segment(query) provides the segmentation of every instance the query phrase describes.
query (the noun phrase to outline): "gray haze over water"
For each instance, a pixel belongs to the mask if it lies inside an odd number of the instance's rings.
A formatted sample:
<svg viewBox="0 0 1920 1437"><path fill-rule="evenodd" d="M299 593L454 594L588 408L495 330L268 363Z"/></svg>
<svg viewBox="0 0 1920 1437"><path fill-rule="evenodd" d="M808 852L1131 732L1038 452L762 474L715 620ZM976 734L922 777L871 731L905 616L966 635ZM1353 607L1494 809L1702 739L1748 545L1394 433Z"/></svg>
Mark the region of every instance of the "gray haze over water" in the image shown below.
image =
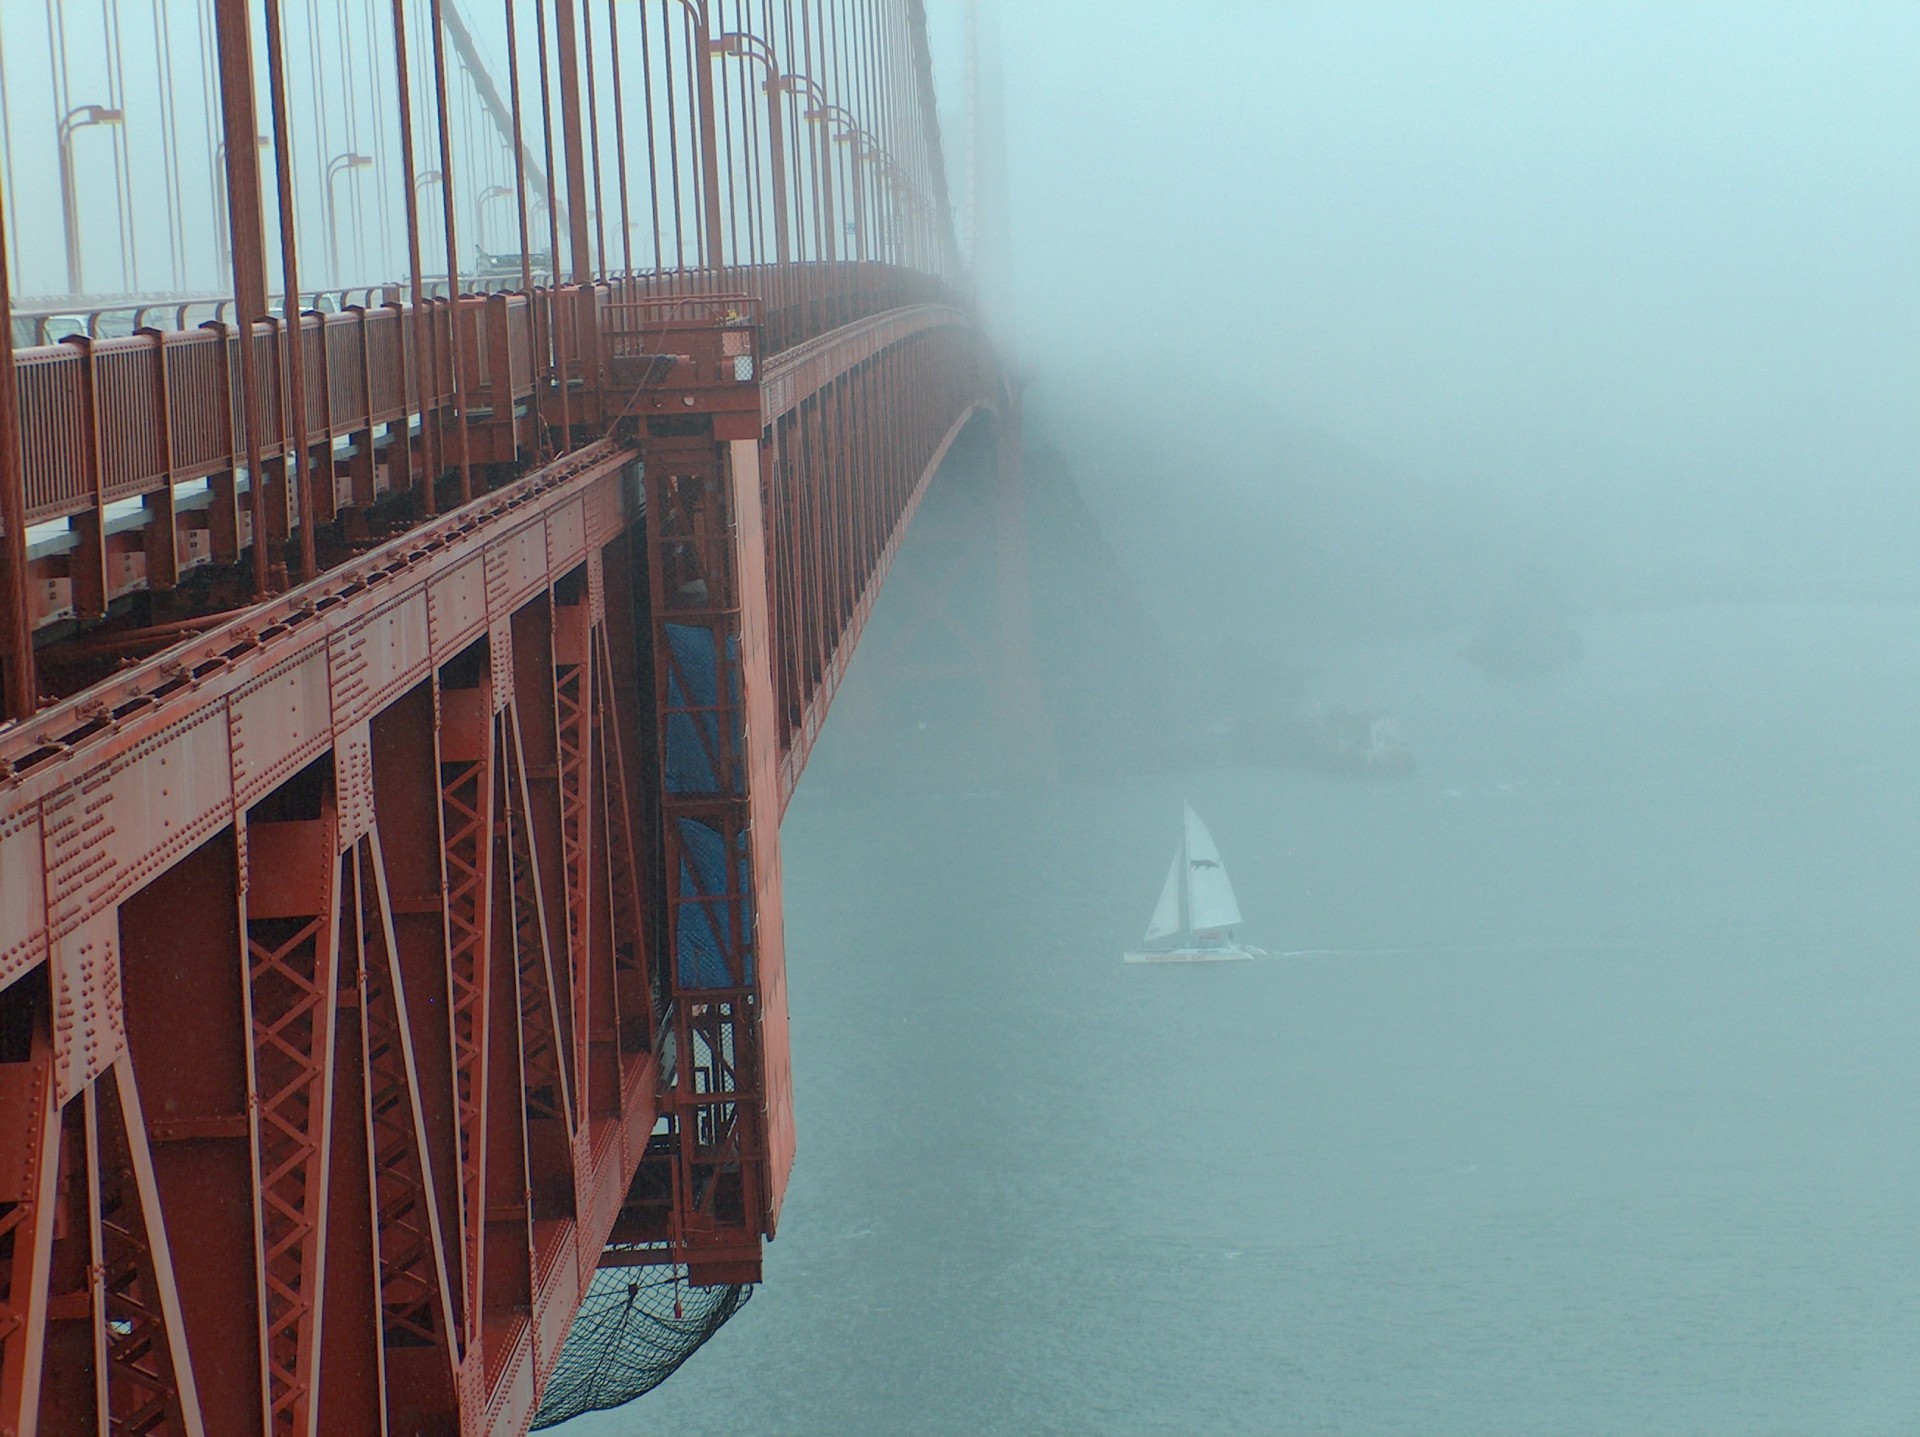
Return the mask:
<svg viewBox="0 0 1920 1437"><path fill-rule="evenodd" d="M1421 774L1383 787L1287 770L1221 769L1014 795L960 787L877 798L815 784L792 806L784 832L801 1158L756 1299L670 1382L629 1410L580 1422L583 1433L1883 1433L1910 1430L1920 1411L1914 1193L1920 1181L1916 853L1920 782L1905 718L1920 699L1920 618L1908 610L1713 608L1592 623L1586 662L1540 690L1498 688L1424 642L1354 650L1322 682L1361 697L1391 694L1420 747ZM1143 972L1116 961L1144 925L1186 798L1213 825L1257 944L1345 953Z"/></svg>
<svg viewBox="0 0 1920 1437"><path fill-rule="evenodd" d="M1893 1433L1920 1427L1920 890L1920 585L1915 584L1920 373L1920 8L1860 5L1057 5L1004 6L990 16L1005 89L1007 265L986 279L1031 378L1034 648L1065 782L1012 782L977 762L976 708L933 699L882 639L907 627L939 554L927 519L916 528L783 830L800 1156L762 1290L665 1388L581 1433ZM1144 926L1187 800L1210 822L1245 912L1264 963L1142 971L1117 961ZM1230 750L1232 725L1337 704L1398 719L1419 762L1412 778L1368 783ZM1514 609L1578 645L1505 672L1462 656ZM956 11L935 12L950 139L958 146Z"/></svg>

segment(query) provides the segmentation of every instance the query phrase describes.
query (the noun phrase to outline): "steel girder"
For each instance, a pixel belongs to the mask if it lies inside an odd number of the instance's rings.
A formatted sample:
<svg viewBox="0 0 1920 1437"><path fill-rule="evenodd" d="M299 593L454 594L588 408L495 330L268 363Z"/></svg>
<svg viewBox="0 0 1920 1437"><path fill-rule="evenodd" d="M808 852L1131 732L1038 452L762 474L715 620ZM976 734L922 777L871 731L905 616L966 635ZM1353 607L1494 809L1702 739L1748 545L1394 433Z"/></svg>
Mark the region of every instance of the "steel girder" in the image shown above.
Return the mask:
<svg viewBox="0 0 1920 1437"><path fill-rule="evenodd" d="M672 382L606 383L594 396L612 434L0 733L0 1433L523 1432L597 1264L680 1260L706 1281L755 1277L794 1152L778 904L777 821L915 503L966 416L994 400L993 372L966 314L933 304L868 317L768 361L728 339L744 300L694 320ZM673 688L667 624L699 626L726 673L705 710L724 784L669 783ZM683 891L684 819L709 824L735 860L717 891ZM695 911L729 935L720 985L680 964L682 931ZM643 1165L668 1175L665 1209Z"/></svg>
<svg viewBox="0 0 1920 1437"><path fill-rule="evenodd" d="M602 444L422 530L128 677L145 700L46 716L87 726L9 785L0 827L7 879L0 1068L6 1291L0 1307L0 1430L261 1433L521 1431L655 1122L657 1085L634 826L636 702L629 612L605 606L605 564L625 563L630 450Z"/></svg>

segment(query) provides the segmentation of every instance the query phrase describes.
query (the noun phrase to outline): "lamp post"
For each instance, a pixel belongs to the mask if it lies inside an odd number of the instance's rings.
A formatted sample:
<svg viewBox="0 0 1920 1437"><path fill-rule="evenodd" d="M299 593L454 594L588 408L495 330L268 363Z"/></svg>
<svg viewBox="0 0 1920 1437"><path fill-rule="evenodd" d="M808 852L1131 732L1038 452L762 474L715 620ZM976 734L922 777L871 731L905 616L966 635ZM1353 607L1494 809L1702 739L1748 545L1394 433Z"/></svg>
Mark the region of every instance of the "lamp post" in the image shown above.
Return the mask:
<svg viewBox="0 0 1920 1437"><path fill-rule="evenodd" d="M896 159L871 132L861 128L853 136L840 136L856 145L855 160L869 163L884 187L875 192L875 219L881 223L881 233L875 243L875 259L900 263L904 246L901 227L903 217L912 225L911 209L919 202L917 187Z"/></svg>
<svg viewBox="0 0 1920 1437"><path fill-rule="evenodd" d="M84 289L80 247L76 191L72 159L72 142L75 131L92 126L117 125L124 123L124 111L94 104L73 108L58 124L58 144L68 285L71 294L80 295Z"/></svg>
<svg viewBox="0 0 1920 1437"><path fill-rule="evenodd" d="M895 259L911 265L919 249L921 224L926 211L926 199L913 177L885 151L871 146L868 153L881 177L886 181L895 209L888 233L896 251ZM906 222L903 235L900 220L904 217Z"/></svg>
<svg viewBox="0 0 1920 1437"><path fill-rule="evenodd" d="M551 236L554 228L546 200L536 193L530 207L529 235L546 235L550 238L548 250L544 252L546 268L540 272L549 284L553 282L557 270ZM564 207L561 213L564 220ZM537 255L543 252L533 252Z"/></svg>
<svg viewBox="0 0 1920 1437"><path fill-rule="evenodd" d="M370 168L375 163L370 156L354 152L347 152L336 156L327 164L325 175L326 216L328 233L330 273L336 284L344 284L344 278L341 274L338 251L337 214L334 183L338 175L344 171Z"/></svg>
<svg viewBox="0 0 1920 1437"><path fill-rule="evenodd" d="M679 0L702 50L703 62L694 67L696 114L705 251L702 257L703 266L712 270L720 269L726 263L721 231L721 210L718 145L711 60L713 53L708 35L709 23L706 0Z"/></svg>
<svg viewBox="0 0 1920 1437"><path fill-rule="evenodd" d="M816 213L820 222L824 252L818 256L829 262L836 260L837 246L831 147L824 125L828 102L824 89L810 77L799 73L789 73L780 77L782 86L795 90L805 96L811 107L802 113L803 120L817 122L819 133L817 162L819 171L816 183Z"/></svg>
<svg viewBox="0 0 1920 1437"><path fill-rule="evenodd" d="M762 88L767 97L769 157L772 169L772 199L775 223L776 260L783 265L790 261L790 240L783 135L783 98L786 82L771 46L759 37L743 32L726 32L709 43L709 51L715 55L731 55L760 63L765 68L767 77Z"/></svg>
<svg viewBox="0 0 1920 1437"><path fill-rule="evenodd" d="M427 169L420 171L414 180L416 209L420 216L420 227L423 234L427 231L428 222L433 213L425 208L421 201L427 186L444 183L442 171L438 169Z"/></svg>
<svg viewBox="0 0 1920 1437"><path fill-rule="evenodd" d="M814 119L817 113L822 122L837 120L845 127L840 134L833 136L833 142L850 144L850 197L854 210L855 248L857 259L864 261L868 258L866 229L865 198L861 162L864 157L863 141L871 139L854 116L840 105L825 105L817 112L810 111L805 118Z"/></svg>
<svg viewBox="0 0 1920 1437"><path fill-rule="evenodd" d="M216 220L215 236L217 253L221 270L224 274L231 266L231 238L227 211L228 197L226 162L227 143L223 140L216 147L214 156ZM271 148L271 137L258 134L255 138L256 149Z"/></svg>
<svg viewBox="0 0 1920 1437"><path fill-rule="evenodd" d="M485 253L486 249L485 241L486 231L484 220L488 202L497 198L511 197L514 193L513 188L505 185L493 185L485 188L476 197L474 203L474 226L476 242Z"/></svg>

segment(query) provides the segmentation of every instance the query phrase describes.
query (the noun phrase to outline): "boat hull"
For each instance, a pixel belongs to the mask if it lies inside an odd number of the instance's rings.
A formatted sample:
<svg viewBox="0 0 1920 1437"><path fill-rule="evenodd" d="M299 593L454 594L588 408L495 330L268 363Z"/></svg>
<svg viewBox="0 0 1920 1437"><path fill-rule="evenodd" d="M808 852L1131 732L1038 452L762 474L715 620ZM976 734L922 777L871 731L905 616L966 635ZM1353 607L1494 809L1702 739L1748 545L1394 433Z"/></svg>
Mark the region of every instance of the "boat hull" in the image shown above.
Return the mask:
<svg viewBox="0 0 1920 1437"><path fill-rule="evenodd" d="M1123 961L1130 964L1155 965L1183 965L1188 964L1251 961L1255 954L1248 949L1235 944L1227 947L1181 948L1166 950L1131 950L1123 952Z"/></svg>

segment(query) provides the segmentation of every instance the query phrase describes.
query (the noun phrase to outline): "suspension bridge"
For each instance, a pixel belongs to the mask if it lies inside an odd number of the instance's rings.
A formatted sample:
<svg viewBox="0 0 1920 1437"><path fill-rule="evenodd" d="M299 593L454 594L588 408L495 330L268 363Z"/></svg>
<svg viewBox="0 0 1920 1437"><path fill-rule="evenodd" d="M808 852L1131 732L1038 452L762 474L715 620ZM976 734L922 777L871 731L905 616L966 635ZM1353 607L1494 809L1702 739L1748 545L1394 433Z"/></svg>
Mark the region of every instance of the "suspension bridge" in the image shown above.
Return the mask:
<svg viewBox="0 0 1920 1437"><path fill-rule="evenodd" d="M1017 405L967 299L920 0L53 0L0 12L0 313L10 330L0 402L0 1434L516 1434L631 1397L674 1369L758 1282L794 1156L778 826L914 508L964 428L993 437L1000 519L1017 524Z"/></svg>

